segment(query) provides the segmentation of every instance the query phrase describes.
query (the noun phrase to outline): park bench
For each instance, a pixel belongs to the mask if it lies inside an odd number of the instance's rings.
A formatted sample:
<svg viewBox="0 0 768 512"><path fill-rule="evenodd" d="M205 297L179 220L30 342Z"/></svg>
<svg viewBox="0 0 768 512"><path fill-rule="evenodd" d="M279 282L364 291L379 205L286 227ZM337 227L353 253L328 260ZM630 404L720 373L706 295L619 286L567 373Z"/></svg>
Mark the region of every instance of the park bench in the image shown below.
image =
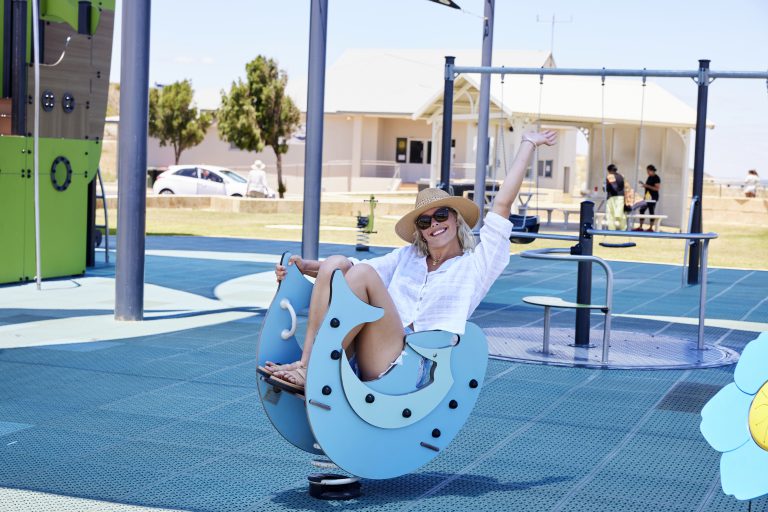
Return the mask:
<svg viewBox="0 0 768 512"><path fill-rule="evenodd" d="M570 214L579 214L581 210L577 207L548 205L538 205L540 206L527 207L525 211L536 211L534 212L546 211L547 215L547 225L551 225L552 212L559 211L563 213L565 228L568 228Z"/></svg>
<svg viewBox="0 0 768 512"><path fill-rule="evenodd" d="M652 220L657 220L654 226L657 230L663 220L667 219L668 215L652 214L648 214L632 213L627 216L628 224L628 229L631 230L633 229L635 220L641 220L650 222Z"/></svg>
<svg viewBox="0 0 768 512"><path fill-rule="evenodd" d="M628 230L632 230L635 220L640 219L651 221L651 219L659 221L655 225L656 230L658 231L658 227L662 221L668 217L667 215L649 214L631 214L627 216L628 226ZM607 226L604 212L598 212L594 214L594 227L598 229L607 229Z"/></svg>

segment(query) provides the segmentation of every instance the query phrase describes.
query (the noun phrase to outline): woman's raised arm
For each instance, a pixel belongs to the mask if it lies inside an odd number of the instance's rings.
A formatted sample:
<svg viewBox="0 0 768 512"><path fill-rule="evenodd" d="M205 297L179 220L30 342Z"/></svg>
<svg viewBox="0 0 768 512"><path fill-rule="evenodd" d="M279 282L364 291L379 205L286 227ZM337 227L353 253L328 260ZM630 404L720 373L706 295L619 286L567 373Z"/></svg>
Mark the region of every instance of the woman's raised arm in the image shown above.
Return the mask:
<svg viewBox="0 0 768 512"><path fill-rule="evenodd" d="M555 144L557 140L557 132L553 130L547 130L540 132L530 132L523 135L520 147L501 187L496 195L493 206L493 211L501 216L505 218L509 217L514 200L517 196L523 181L526 169L531 158L535 152L536 147L543 144L550 146Z"/></svg>

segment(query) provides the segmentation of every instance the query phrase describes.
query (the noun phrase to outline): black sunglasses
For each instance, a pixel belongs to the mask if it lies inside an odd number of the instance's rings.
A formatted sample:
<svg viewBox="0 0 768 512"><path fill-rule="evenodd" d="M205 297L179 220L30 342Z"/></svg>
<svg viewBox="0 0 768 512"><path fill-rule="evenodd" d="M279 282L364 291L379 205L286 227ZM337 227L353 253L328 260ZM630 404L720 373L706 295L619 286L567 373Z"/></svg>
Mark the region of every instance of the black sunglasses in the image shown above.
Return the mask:
<svg viewBox="0 0 768 512"><path fill-rule="evenodd" d="M418 228L423 230L429 228L432 224L432 219L438 222L443 222L447 220L452 209L447 207L441 207L436 210L432 215L421 215L416 219L415 223Z"/></svg>

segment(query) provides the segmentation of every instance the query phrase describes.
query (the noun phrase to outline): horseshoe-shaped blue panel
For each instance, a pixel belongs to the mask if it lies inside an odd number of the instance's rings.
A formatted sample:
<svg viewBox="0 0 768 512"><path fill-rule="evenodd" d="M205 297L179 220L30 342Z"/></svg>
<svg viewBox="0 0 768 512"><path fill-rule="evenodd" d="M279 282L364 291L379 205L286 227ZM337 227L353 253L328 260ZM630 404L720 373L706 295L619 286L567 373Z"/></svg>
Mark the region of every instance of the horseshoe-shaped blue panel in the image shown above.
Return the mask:
<svg viewBox="0 0 768 512"><path fill-rule="evenodd" d="M410 381L410 392L397 398L397 409L381 413L392 416L393 423L421 406L432 406L431 411L420 420L400 428L382 428L373 425L356 414L344 392L359 392L368 388L384 394L387 387L385 381L398 378L398 374L413 376L406 366L403 372L394 371L375 383L363 383L355 390L345 390L342 381L340 364L348 365L344 357L335 359L331 356L333 351L341 351L342 340L353 327L382 315L378 310L359 300L349 288L341 272L337 272L333 275L331 301L328 313L318 333L309 365L306 391L307 413L314 437L327 456L343 469L357 476L375 479L391 478L411 472L431 460L450 443L467 419L479 395L487 365L487 344L482 332L475 324L467 323L466 331L457 345L450 348L450 374L454 381L439 403L430 404L421 398L434 383L419 390L415 388L415 378ZM431 333L414 333L414 346L418 338L421 351L449 347L455 338L451 333L437 332Z"/></svg>
<svg viewBox="0 0 768 512"><path fill-rule="evenodd" d="M282 330L291 328L291 317L288 311L280 307L280 302L284 299L288 299L295 311L302 311L308 307L313 285L300 272L294 264L287 267L287 276L280 284L266 315L258 338L257 355L257 365L262 366L268 361L280 363L289 363L301 359L301 344L294 335L285 340L281 336ZM304 401L298 396L279 390L268 384L257 373L257 384L262 404L269 419L284 438L297 447L313 454L322 454L321 450L315 448L315 440L308 423ZM291 255L287 252L282 255L281 264L285 265Z"/></svg>

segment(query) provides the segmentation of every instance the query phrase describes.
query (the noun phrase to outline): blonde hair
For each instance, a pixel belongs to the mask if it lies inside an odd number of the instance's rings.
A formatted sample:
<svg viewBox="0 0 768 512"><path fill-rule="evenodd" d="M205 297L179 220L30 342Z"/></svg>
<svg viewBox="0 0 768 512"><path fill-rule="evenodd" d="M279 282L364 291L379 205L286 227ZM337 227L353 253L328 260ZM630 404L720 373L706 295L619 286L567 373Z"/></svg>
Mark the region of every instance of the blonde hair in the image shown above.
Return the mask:
<svg viewBox="0 0 768 512"><path fill-rule="evenodd" d="M465 252L474 250L475 246L475 238L471 229L459 212L451 208L450 211L456 216L457 222L457 236L461 249ZM417 228L414 233L414 239L412 244L421 256L429 256L429 251L427 243L421 235L421 231Z"/></svg>

